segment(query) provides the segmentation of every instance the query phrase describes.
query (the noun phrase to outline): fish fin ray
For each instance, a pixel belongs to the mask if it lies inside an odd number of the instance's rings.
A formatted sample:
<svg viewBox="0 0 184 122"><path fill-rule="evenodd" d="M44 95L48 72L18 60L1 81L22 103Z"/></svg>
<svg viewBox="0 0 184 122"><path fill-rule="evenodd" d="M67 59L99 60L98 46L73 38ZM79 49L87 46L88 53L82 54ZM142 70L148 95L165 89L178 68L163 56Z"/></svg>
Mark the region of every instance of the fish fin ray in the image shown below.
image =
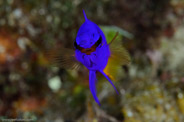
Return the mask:
<svg viewBox="0 0 184 122"><path fill-rule="evenodd" d="M79 69L81 65L81 63L77 61L77 59L75 57L75 51L71 49L67 48L59 47L57 47L53 49L47 49L45 52L45 58L46 56L49 63L49 65L62 68L69 69Z"/></svg>
<svg viewBox="0 0 184 122"><path fill-rule="evenodd" d="M125 65L129 64L131 59L130 60L130 56L128 52L122 45L120 42L121 41L115 41L118 36L119 32L116 32L116 33L112 40L108 43L111 53L110 58L111 58L117 61L117 63L121 65Z"/></svg>
<svg viewBox="0 0 184 122"><path fill-rule="evenodd" d="M115 41L119 33L120 32L116 32L116 34L113 38L108 44L109 45L111 45L113 41L114 42Z"/></svg>
<svg viewBox="0 0 184 122"><path fill-rule="evenodd" d="M116 41L116 42L111 43L109 46L111 54L110 57L112 60L116 60L116 63L122 65L128 65L131 61L131 60L130 56L128 52L124 47L123 45Z"/></svg>

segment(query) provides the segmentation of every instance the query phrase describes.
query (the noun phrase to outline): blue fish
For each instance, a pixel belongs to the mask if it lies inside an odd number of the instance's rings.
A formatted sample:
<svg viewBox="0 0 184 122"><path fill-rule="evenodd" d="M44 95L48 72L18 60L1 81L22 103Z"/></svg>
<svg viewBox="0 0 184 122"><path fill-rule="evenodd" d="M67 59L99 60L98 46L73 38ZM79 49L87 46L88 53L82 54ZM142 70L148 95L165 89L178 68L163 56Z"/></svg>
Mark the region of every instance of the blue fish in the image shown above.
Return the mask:
<svg viewBox="0 0 184 122"><path fill-rule="evenodd" d="M109 45L108 45L104 34L100 28L94 23L87 18L84 10L83 9L84 18L85 16L85 21L82 25L78 31L76 39L74 43L75 49L75 55L78 61L82 63L89 71L89 84L91 92L96 102L100 105L100 103L97 97L96 92L95 84L96 82L96 72L98 71L104 75L108 81L109 81L116 91L118 94L118 92L114 85L110 79L103 71L107 64L108 60L110 56L110 52Z"/></svg>
<svg viewBox="0 0 184 122"><path fill-rule="evenodd" d="M85 21L81 26L78 31L76 38L74 42L75 52L73 55L71 50L71 60L72 61L66 61L65 55L67 58L69 55L65 53L61 53L55 54L55 63L61 65L61 64L66 66L68 62L68 66L72 66L70 62L75 62L73 64L75 67L76 60L84 65L89 71L89 84L90 90L96 102L100 105L100 102L97 96L96 89L95 85L97 81L96 76L96 72L100 72L110 83L114 88L119 95L118 91L108 75L104 72L104 70L107 66L109 58L112 57L112 52L110 49L110 43L108 44L106 40L105 36L101 29L98 26L98 25L88 19L86 15L84 9L83 12L85 20ZM124 59L119 61L126 65L130 60L128 53L124 50L118 50L120 49L116 50L116 54L121 55L122 56L117 56L116 60L118 60L122 57ZM67 49L62 49L64 50L60 50L60 52L66 52Z"/></svg>

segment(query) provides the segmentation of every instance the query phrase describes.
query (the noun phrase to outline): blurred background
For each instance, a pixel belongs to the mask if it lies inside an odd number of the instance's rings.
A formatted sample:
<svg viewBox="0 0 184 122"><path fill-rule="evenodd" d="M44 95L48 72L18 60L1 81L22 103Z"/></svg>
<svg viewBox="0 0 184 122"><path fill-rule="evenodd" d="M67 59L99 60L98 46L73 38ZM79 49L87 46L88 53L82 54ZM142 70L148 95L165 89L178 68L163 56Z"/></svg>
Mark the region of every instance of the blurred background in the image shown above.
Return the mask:
<svg viewBox="0 0 184 122"><path fill-rule="evenodd" d="M0 119L17 118L26 119L30 119L41 122L91 122L151 122L184 122L184 117L184 46L184 0L131 0L100 0L102 1L84 0L0 0ZM98 73L98 96L101 102L101 107L96 104L90 92L88 85L88 70L84 68L77 70L72 70L48 66L47 58L44 54L45 49L52 48L57 45L73 49L73 42L80 26L84 21L82 9L85 10L88 18L100 26L104 32L108 41L112 39L116 32L119 31L119 35L117 41L121 42L131 55L132 61L130 65L117 68L115 85L120 92L120 96L116 94L113 88L103 76Z"/></svg>

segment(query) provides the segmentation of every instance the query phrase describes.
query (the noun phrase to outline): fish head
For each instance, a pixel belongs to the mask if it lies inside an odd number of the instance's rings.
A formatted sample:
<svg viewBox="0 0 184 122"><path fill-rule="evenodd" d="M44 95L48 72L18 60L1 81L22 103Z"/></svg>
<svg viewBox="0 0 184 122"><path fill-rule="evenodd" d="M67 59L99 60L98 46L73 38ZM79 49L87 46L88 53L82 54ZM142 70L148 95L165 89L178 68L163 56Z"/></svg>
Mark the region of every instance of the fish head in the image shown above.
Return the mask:
<svg viewBox="0 0 184 122"><path fill-rule="evenodd" d="M81 26L77 34L76 41L77 45L78 45L83 48L89 48L93 46L97 41L100 37L100 34L97 28L96 27L95 23L94 23L89 20L88 20L84 22Z"/></svg>
<svg viewBox="0 0 184 122"><path fill-rule="evenodd" d="M85 21L81 26L78 31L75 42L75 44L81 47L82 48L90 48L96 44L99 39L103 39L101 37L105 38L104 37L104 36L100 28L93 22L88 19L86 15L84 10L83 11L84 16L85 20Z"/></svg>

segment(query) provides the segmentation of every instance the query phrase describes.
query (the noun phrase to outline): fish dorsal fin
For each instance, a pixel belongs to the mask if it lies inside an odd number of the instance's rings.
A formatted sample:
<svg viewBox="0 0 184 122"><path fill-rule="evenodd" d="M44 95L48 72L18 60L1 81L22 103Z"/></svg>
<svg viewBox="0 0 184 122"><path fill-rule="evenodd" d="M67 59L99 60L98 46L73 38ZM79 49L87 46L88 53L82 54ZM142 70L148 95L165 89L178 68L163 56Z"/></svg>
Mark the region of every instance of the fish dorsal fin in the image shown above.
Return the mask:
<svg viewBox="0 0 184 122"><path fill-rule="evenodd" d="M88 22L88 19L86 15L84 10L83 9L83 14L86 22L87 20Z"/></svg>

